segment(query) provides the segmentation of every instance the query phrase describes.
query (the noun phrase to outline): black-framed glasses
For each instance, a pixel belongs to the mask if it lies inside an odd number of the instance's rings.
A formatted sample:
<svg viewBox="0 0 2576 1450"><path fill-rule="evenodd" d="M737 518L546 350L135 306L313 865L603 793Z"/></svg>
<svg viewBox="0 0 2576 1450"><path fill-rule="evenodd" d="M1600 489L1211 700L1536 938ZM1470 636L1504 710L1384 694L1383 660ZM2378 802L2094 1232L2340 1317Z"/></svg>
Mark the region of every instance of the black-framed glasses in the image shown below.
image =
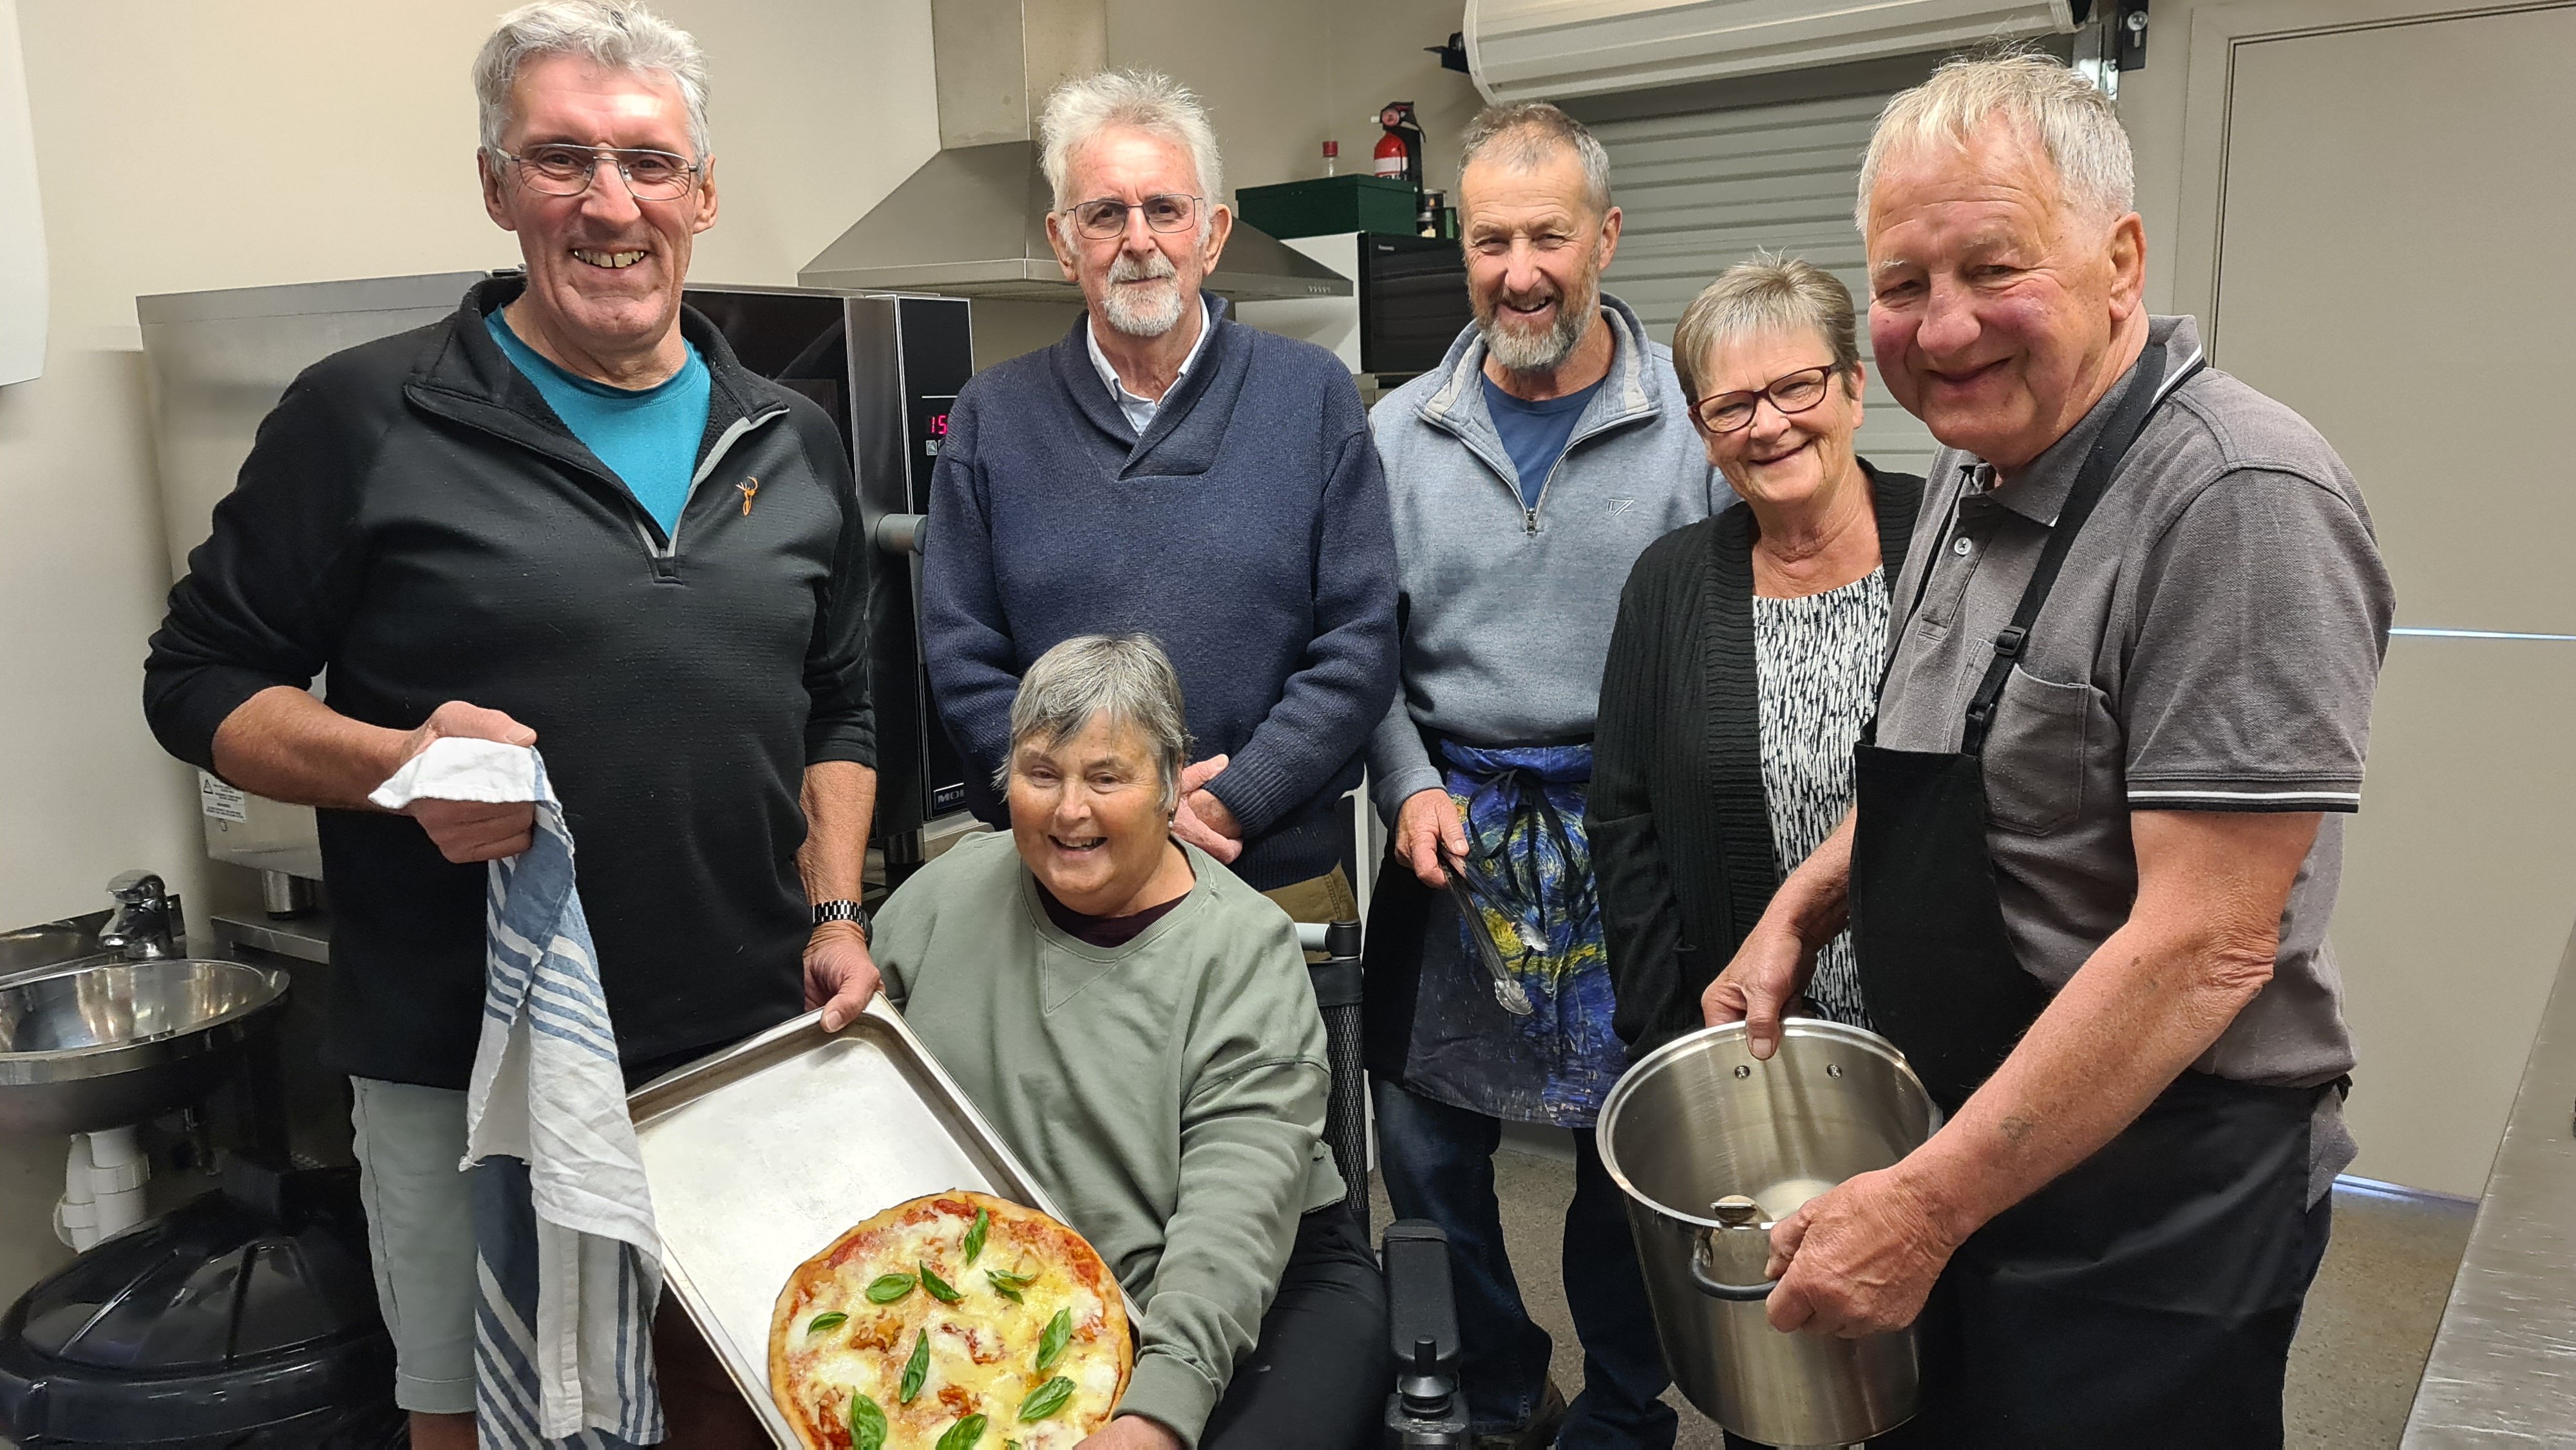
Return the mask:
<svg viewBox="0 0 2576 1450"><path fill-rule="evenodd" d="M1065 209L1079 234L1094 241L1118 237L1127 230L1130 211L1141 211L1149 229L1162 234L1185 230L1195 222L1200 198L1189 194L1167 193L1148 196L1133 204L1115 198L1102 198L1077 203Z"/></svg>
<svg viewBox="0 0 2576 1450"><path fill-rule="evenodd" d="M1843 370L1837 363L1798 370L1774 379L1762 389L1711 395L1691 401L1694 416L1705 430L1718 435L1742 430L1753 422L1760 402L1767 398L1782 416L1793 416L1811 410L1823 400L1834 377Z"/></svg>
<svg viewBox="0 0 2576 1450"><path fill-rule="evenodd" d="M533 145L525 154L513 154L493 147L493 154L515 167L524 186L543 195L576 196L590 189L602 160L616 167L629 193L638 200L667 201L685 197L694 186L703 165L678 154L652 149L595 148L566 143Z"/></svg>

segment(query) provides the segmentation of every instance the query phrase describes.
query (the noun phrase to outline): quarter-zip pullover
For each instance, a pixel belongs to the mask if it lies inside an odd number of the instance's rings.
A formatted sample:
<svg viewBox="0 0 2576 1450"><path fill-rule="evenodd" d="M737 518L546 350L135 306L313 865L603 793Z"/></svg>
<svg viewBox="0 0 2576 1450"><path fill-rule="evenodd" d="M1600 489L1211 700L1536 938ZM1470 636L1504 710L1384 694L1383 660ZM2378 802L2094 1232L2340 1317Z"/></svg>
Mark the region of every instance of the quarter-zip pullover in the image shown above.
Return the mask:
<svg viewBox="0 0 2576 1450"><path fill-rule="evenodd" d="M1425 730L1482 745L1520 745L1586 739L1594 728L1603 666L1622 586L1636 558L1653 540L1734 500L1690 424L1668 349L1651 341L1634 311L1605 292L1600 323L1611 330L1613 357L1549 474L1525 502L1518 468L1486 404L1483 370L1487 350L1475 327L1464 329L1439 367L1382 398L1369 417L1386 472L1399 567L1402 690L1371 738L1368 770L1374 801L1390 821L1405 798L1441 783L1423 740Z"/></svg>
<svg viewBox="0 0 2576 1450"><path fill-rule="evenodd" d="M580 852L579 881L622 1054L630 1065L741 1037L801 1010L800 960L811 924L793 858L807 831L799 795L805 766L829 760L874 764L873 725L865 689L866 551L846 445L818 407L744 369L711 323L684 308L680 325L711 371L709 413L677 528L666 534L612 471L579 442L493 342L483 319L522 290L510 276L478 284L451 319L335 354L300 375L275 408L171 600L146 665L145 712L165 748L210 771L215 729L259 690L327 678L328 704L360 722L408 731L449 699L502 710L536 731ZM357 1075L461 1089L469 1074L482 995L484 867L448 864L410 818L324 809L319 832L335 920L328 1056Z"/></svg>

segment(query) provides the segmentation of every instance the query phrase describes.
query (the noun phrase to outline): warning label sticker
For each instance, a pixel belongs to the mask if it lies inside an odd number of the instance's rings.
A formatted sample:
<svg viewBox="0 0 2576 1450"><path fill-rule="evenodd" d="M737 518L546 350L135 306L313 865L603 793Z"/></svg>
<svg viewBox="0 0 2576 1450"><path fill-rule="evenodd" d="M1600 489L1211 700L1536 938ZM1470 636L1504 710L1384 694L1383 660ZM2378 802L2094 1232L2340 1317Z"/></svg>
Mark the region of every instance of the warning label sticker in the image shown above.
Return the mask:
<svg viewBox="0 0 2576 1450"><path fill-rule="evenodd" d="M247 822L247 793L223 782L207 772L200 771L201 811L206 818L231 822Z"/></svg>

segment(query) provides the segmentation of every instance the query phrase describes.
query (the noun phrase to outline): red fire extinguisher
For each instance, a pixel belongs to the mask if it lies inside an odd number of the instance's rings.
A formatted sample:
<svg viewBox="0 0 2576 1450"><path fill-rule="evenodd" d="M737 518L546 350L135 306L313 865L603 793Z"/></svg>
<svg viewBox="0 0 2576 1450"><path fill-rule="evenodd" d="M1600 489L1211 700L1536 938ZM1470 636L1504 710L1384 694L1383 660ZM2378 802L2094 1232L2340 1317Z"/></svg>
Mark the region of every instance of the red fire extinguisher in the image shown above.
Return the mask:
<svg viewBox="0 0 2576 1450"><path fill-rule="evenodd" d="M1373 171L1377 176L1404 180L1419 191L1422 183L1423 133L1415 120L1415 102L1394 100L1382 108L1378 120L1385 133L1375 145Z"/></svg>

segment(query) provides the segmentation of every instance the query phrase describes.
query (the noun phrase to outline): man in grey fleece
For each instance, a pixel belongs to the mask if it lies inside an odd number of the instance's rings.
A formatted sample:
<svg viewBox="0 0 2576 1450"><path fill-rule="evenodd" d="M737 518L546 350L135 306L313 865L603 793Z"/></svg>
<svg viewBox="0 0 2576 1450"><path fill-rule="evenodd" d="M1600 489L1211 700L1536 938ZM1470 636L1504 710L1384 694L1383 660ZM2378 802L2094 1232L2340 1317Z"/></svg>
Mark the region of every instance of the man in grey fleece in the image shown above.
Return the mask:
<svg viewBox="0 0 2576 1450"><path fill-rule="evenodd" d="M1633 310L1598 289L1621 230L1602 147L1552 105L1490 108L1467 128L1458 187L1475 320L1438 368L1386 397L1371 414L1389 485L1399 563L1402 692L1369 745L1371 788L1395 833L1368 925L1366 1038L1386 1184L1396 1214L1434 1219L1449 1234L1464 1341L1464 1375L1473 1428L1484 1446L1670 1447L1678 1425L1658 1397L1668 1383L1621 1204L1592 1141L1600 1101L1623 1068L1582 813L1601 676L1623 580L1646 545L1731 498L1700 449L1666 348L1651 341ZM1491 1164L1504 1120L1550 1124L1574 1131L1578 1188L1565 1225L1564 1284L1585 1357L1585 1386L1570 1410L1547 1374L1550 1339L1526 1314L1502 1242ZM1477 933L1496 942L1508 986L1493 981ZM1477 909L1463 918L1448 893L1455 870Z"/></svg>

